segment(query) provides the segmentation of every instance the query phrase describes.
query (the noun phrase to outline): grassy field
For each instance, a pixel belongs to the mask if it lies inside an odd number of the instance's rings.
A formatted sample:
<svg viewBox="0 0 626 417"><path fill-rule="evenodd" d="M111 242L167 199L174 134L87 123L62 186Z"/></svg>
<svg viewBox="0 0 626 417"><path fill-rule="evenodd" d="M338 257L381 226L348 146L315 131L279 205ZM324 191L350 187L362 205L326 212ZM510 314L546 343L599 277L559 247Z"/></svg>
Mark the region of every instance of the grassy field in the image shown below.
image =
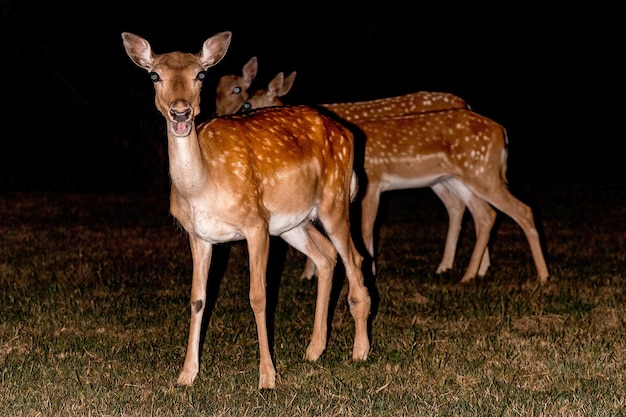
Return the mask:
<svg viewBox="0 0 626 417"><path fill-rule="evenodd" d="M327 350L315 364L302 359L313 324L315 283L298 280L305 258L276 239L273 246L269 292L274 332L274 359L278 374L276 390L258 390L258 351L255 322L249 303L246 248L242 241L218 247L210 288L210 309L200 372L192 388L174 384L183 363L188 334L191 263L187 238L168 213L168 195L88 195L16 194L0 196L0 415L15 416L446 416L614 416L626 414L626 186L538 186L526 185L512 192L537 210L537 221L543 228L551 277L550 284L540 289L527 243L518 225L500 213L491 248L492 266L485 277L465 286L458 283L475 239L469 216L459 246L455 270L441 275L434 274L443 250L447 221L444 207L429 189L388 193L381 215L379 273L370 290L375 301L371 333L372 350L367 361L355 364L351 359L354 325L345 300L347 285L338 274L331 304L331 330Z"/></svg>

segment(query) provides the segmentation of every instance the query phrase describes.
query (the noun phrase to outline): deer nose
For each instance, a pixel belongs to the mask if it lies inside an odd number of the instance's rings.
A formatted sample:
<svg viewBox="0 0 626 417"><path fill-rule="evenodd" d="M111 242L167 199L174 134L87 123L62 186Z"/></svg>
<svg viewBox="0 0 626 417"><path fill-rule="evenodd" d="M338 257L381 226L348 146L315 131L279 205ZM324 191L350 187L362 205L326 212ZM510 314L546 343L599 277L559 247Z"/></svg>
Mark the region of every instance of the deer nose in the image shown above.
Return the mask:
<svg viewBox="0 0 626 417"><path fill-rule="evenodd" d="M173 120L179 122L183 122L189 120L191 115L191 109L190 107L186 107L185 109L181 111L174 108L170 108L170 114Z"/></svg>

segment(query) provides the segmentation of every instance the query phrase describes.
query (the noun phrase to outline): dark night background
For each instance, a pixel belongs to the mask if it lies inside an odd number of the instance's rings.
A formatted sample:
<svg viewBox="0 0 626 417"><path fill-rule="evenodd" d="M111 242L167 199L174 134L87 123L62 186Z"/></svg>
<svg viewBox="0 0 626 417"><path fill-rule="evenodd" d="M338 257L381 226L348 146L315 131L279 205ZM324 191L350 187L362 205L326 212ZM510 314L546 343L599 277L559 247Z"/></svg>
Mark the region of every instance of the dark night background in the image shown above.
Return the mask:
<svg viewBox="0 0 626 417"><path fill-rule="evenodd" d="M153 103L153 89L146 72L133 65L123 49L120 32L131 31L149 40L157 53L178 50L197 53L205 39L219 31L232 30L233 40L225 59L211 69L202 94L202 116L208 117L214 107L214 90L220 75L237 73L253 54L259 58L259 72L252 88L262 88L278 72L298 71L295 85L285 102L312 104L373 99L423 90L451 92L464 98L476 111L506 126L510 139L509 179L519 183L623 184L624 110L623 24L618 6L604 7L598 3L542 7L503 2L498 5L481 6L470 3L386 1L375 4L363 3L262 1L147 2L135 0L99 2L51 2L39 4L14 0L0 0L1 66L3 116L0 158L0 191L137 191L166 190L168 186L164 122Z"/></svg>

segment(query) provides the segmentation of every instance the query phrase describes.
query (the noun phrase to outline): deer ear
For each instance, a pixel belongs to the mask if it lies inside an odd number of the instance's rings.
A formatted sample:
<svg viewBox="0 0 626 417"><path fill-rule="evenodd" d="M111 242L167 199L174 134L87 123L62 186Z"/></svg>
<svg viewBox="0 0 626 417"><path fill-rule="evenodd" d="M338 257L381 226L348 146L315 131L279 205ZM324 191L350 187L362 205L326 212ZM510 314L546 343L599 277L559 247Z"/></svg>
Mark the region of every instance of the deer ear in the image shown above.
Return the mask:
<svg viewBox="0 0 626 417"><path fill-rule="evenodd" d="M256 77L258 69L258 61L256 56L254 56L243 66L243 73L244 79L248 85L249 88L254 78Z"/></svg>
<svg viewBox="0 0 626 417"><path fill-rule="evenodd" d="M283 84L284 80L284 72L280 72L269 82L267 91L273 95L274 97L278 97L280 96L280 92L282 89Z"/></svg>
<svg viewBox="0 0 626 417"><path fill-rule="evenodd" d="M232 32L226 31L217 34L209 38L204 42L202 50L199 55L205 70L217 64L226 54L232 38Z"/></svg>
<svg viewBox="0 0 626 417"><path fill-rule="evenodd" d="M137 35L127 32L122 33L123 44L127 54L136 65L149 71L153 68L154 56L151 47L148 41Z"/></svg>
<svg viewBox="0 0 626 417"><path fill-rule="evenodd" d="M291 73L286 77L285 78L279 93L281 97L288 93L292 87L295 80L296 75L296 71L294 71Z"/></svg>

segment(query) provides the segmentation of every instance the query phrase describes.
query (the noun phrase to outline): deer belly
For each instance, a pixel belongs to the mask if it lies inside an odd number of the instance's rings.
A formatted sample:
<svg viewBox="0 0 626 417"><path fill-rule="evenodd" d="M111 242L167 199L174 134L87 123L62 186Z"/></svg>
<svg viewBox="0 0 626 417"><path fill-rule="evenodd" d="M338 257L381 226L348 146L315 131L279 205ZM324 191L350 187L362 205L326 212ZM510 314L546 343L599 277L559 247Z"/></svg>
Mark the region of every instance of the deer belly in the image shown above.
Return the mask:
<svg viewBox="0 0 626 417"><path fill-rule="evenodd" d="M245 238L239 229L237 229L222 221L215 220L208 216L195 216L191 222L192 230L188 230L189 233L192 233L196 236L205 241L213 243L222 243L241 240Z"/></svg>
<svg viewBox="0 0 626 417"><path fill-rule="evenodd" d="M435 184L441 180L441 175L428 175L412 177L411 176L385 175L381 181L381 191L397 190L419 188L429 187Z"/></svg>
<svg viewBox="0 0 626 417"><path fill-rule="evenodd" d="M472 191L462 182L455 178L448 178L445 182L463 202L467 205L469 201L474 195Z"/></svg>
<svg viewBox="0 0 626 417"><path fill-rule="evenodd" d="M397 151L395 153L379 158L371 157L373 156L366 157L364 168L369 181L375 183L379 183L381 187L381 191L417 188L429 187L439 181L450 172L449 164L444 154L437 152L415 156L414 152L410 154Z"/></svg>
<svg viewBox="0 0 626 417"><path fill-rule="evenodd" d="M272 235L277 236L298 226L309 218L315 215L310 211L308 212L289 214L283 213L277 214L273 214L270 219L269 226L269 233Z"/></svg>

